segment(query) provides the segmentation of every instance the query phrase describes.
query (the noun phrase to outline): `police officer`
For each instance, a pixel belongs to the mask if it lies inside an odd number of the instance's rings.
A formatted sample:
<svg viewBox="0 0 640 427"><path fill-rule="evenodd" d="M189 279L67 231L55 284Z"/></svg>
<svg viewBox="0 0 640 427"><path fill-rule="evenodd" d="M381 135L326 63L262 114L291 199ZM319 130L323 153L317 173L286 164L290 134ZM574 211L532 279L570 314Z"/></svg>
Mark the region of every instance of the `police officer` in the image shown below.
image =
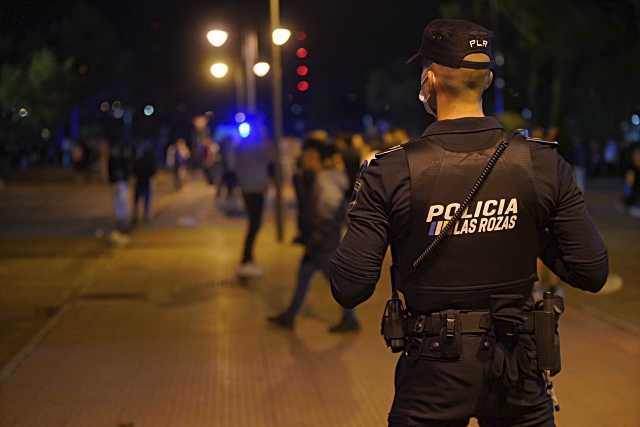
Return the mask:
<svg viewBox="0 0 640 427"><path fill-rule="evenodd" d="M390 426L466 426L471 416L477 418L482 426L554 426L553 404L537 362L546 358L538 342L531 290L536 277L536 257L540 257L549 268L570 285L593 293L602 289L608 273L608 256L603 240L591 220L569 164L558 154L555 142L508 135L495 118L483 115L482 94L491 85L493 60L490 31L468 21L443 19L430 22L424 30L421 48L414 58L423 61L419 96L428 112L436 118L420 138L377 155L360 177L350 210L348 230L331 261L332 292L336 300L346 308L353 308L370 297L379 278L381 265L389 243L398 285L407 306L402 318L407 343L396 367L395 396L388 420ZM495 165L460 215L454 217L492 157ZM438 238L440 245L425 258L420 255Z"/></svg>

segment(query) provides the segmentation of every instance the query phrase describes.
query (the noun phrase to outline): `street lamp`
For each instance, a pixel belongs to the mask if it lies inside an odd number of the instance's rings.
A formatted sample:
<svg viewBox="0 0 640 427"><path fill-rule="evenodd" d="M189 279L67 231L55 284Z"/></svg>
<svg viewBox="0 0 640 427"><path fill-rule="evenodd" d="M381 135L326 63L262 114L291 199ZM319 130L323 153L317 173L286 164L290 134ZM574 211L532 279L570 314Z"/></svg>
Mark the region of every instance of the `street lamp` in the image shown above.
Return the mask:
<svg viewBox="0 0 640 427"><path fill-rule="evenodd" d="M217 30L212 30L207 33L207 38L210 44L211 44L215 47L221 47L227 41L228 37L228 33L225 31L215 29Z"/></svg>
<svg viewBox="0 0 640 427"><path fill-rule="evenodd" d="M277 46L281 46L285 44L289 39L291 35L291 31L285 28L275 28L272 33L272 39L273 43Z"/></svg>
<svg viewBox="0 0 640 427"><path fill-rule="evenodd" d="M253 67L253 71L255 75L259 77L263 77L267 75L270 69L270 67L269 63L265 62L257 62Z"/></svg>
<svg viewBox="0 0 640 427"><path fill-rule="evenodd" d="M219 62L211 65L210 70L212 76L218 79L224 78L227 74L229 70L229 66L225 63Z"/></svg>

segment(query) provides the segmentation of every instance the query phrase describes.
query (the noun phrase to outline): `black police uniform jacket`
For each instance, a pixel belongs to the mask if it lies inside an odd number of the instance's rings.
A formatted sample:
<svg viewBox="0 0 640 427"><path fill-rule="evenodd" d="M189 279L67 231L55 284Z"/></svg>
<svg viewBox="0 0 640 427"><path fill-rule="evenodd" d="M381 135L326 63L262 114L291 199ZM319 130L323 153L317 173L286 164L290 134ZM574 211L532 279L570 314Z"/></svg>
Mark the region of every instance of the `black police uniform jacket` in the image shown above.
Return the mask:
<svg viewBox="0 0 640 427"><path fill-rule="evenodd" d="M506 136L500 124L492 117L435 121L421 137L378 157L362 174L348 216L348 229L331 262L331 283L334 297L343 307L351 308L371 297L379 278L382 262L389 244L394 262L399 268L399 286L412 313L428 313L449 309L487 310L490 294L521 294L528 297L536 277L536 257L540 257L562 279L573 286L594 292L602 287L608 273L608 259L605 246L586 209L583 197L575 182L571 167L557 152L555 144L517 139L512 142L459 222L437 250L413 275L409 274L412 262L440 232L469 191L497 145ZM464 391L466 384L482 381L482 375L462 370L461 375L473 378L427 382L430 389L454 385ZM437 393L423 389L424 399L438 399ZM455 405L448 396L441 404L452 410ZM468 416L463 408L457 415Z"/></svg>

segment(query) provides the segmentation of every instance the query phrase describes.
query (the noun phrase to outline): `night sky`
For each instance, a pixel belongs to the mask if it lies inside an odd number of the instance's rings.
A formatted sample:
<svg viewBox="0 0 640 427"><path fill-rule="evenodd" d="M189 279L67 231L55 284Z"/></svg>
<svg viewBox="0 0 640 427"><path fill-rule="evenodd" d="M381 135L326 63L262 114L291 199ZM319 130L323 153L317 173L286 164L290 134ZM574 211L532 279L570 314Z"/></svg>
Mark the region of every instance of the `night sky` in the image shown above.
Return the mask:
<svg viewBox="0 0 640 427"><path fill-rule="evenodd" d="M212 60L226 57L239 51L239 29L256 29L260 38L260 56L270 60L269 31L269 0L154 1L138 0L133 2L115 1L86 2L99 11L116 29L119 48L133 53L134 94L137 98L155 102L163 100L166 104L186 102L193 109L203 109L212 104L228 106L233 100L231 83L214 82L207 70ZM281 0L281 24L295 31L304 31L309 35L305 45L311 52L307 63L310 68L311 96L318 96L319 91L337 104L347 96L362 98L367 74L372 69L389 66L392 62L407 58L418 49L422 30L428 21L437 15L438 1L339 1ZM64 0L55 2L22 2L3 7L3 32L26 37L53 22L63 20L75 2ZM284 49L285 97L295 82L295 43L289 43ZM205 37L207 30L220 24L231 32L229 42L218 51L208 44ZM269 101L269 83L259 82L258 96L267 106Z"/></svg>

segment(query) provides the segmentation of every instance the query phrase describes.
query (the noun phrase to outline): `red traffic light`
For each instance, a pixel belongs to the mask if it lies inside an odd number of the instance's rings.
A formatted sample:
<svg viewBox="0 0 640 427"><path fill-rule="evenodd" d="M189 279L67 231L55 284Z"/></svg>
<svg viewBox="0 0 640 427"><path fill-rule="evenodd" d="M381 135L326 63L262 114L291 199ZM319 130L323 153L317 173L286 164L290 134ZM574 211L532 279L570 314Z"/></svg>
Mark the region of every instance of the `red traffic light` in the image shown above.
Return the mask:
<svg viewBox="0 0 640 427"><path fill-rule="evenodd" d="M297 75L302 77L307 76L309 72L309 68L305 65L301 65L297 67L296 70Z"/></svg>
<svg viewBox="0 0 640 427"><path fill-rule="evenodd" d="M301 47L296 50L296 56L301 59L306 58L308 55L308 51L306 48L302 47Z"/></svg>
<svg viewBox="0 0 640 427"><path fill-rule="evenodd" d="M302 92L306 92L309 88L310 86L308 82L304 80L298 82L297 87L298 91Z"/></svg>

